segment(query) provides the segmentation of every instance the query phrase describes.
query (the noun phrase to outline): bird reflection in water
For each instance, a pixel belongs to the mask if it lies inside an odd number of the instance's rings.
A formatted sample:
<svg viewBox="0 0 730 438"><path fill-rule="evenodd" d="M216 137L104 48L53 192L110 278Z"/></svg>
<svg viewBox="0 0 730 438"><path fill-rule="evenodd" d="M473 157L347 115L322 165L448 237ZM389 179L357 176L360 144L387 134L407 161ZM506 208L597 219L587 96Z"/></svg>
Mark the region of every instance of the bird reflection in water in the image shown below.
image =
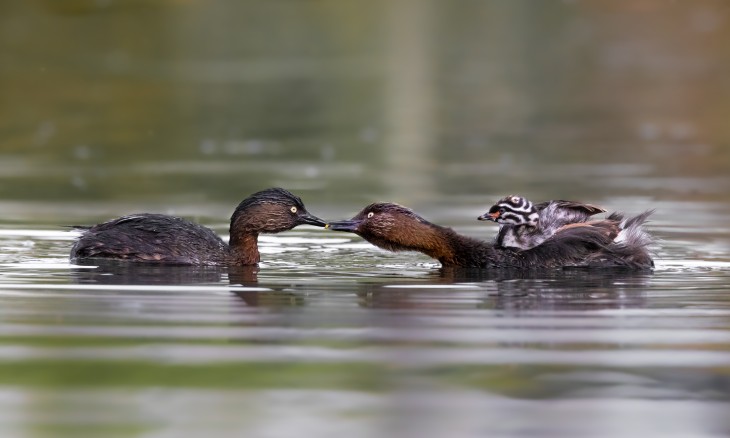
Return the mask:
<svg viewBox="0 0 730 438"><path fill-rule="evenodd" d="M455 295L467 291L472 298L476 291L482 298L477 307L486 309L569 310L590 310L644 307L646 300L646 291L651 277L651 273L639 273L626 270L608 269L541 270L531 271L490 269L441 268L425 281L398 284L367 283L359 285L357 293L360 305L368 307L402 309L444 307L443 300L450 294ZM463 306L463 299L461 303L451 302L455 306Z"/></svg>
<svg viewBox="0 0 730 438"><path fill-rule="evenodd" d="M646 296L651 274L644 272L639 273L620 269L597 270L585 269L570 269L523 276L506 275L494 280L497 287L496 293L486 297L480 307L492 309L513 310L538 310L542 311L559 310L590 310L640 308L646 306Z"/></svg>
<svg viewBox="0 0 730 438"><path fill-rule="evenodd" d="M249 287L252 289L234 289L232 292L250 307L269 307L273 308L286 307L297 307L306 305L305 295L296 290L296 286L277 284L271 284L267 283L263 285L259 282L258 276L260 269L258 266L241 266L228 268L228 277L229 283L233 286L240 286ZM264 287L269 290L261 292L260 287Z"/></svg>
<svg viewBox="0 0 730 438"><path fill-rule="evenodd" d="M393 279L395 277L359 277L357 281L347 283L346 288L356 294L358 306L369 308L412 309L442 308L450 306L503 310L586 310L632 308L644 307L646 299L645 293L652 273L610 269L569 269L532 271L499 269L439 268L425 277ZM342 292L342 287L300 279L282 282L280 278L259 278L260 268L256 266L228 267L150 265L98 260L93 262L94 268L80 268L72 271L78 284L180 286L203 285L218 285L227 280L233 294L250 307L297 307L306 305L312 291L323 293L316 295L324 300L333 289ZM476 294L478 303L473 303Z"/></svg>
<svg viewBox="0 0 730 438"><path fill-rule="evenodd" d="M114 260L96 259L76 262L81 267L70 270L77 284L160 286L210 286L219 285L227 280L232 287L232 293L249 306L289 307L305 305L305 300L303 294L296 292L290 284L268 284L264 286L267 290L262 292L258 277L260 270L259 266L237 266L233 267L213 266L163 265L121 262Z"/></svg>
<svg viewBox="0 0 730 438"><path fill-rule="evenodd" d="M225 267L215 266L197 266L149 264L121 262L114 260L93 259L89 260L77 261L76 264L85 267L72 269L75 280L80 284L127 285L152 285L156 286L165 285L193 285L214 284L221 281L226 271Z"/></svg>

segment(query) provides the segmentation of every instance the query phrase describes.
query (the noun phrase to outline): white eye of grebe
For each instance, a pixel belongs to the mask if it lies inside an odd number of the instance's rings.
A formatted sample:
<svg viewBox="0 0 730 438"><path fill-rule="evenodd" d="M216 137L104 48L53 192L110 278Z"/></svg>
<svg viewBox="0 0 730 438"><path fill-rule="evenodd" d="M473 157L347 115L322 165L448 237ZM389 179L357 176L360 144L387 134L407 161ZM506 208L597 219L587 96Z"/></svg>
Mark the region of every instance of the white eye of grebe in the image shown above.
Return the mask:
<svg viewBox="0 0 730 438"><path fill-rule="evenodd" d="M367 218L370 218L374 216L374 213L373 212L369 212L367 216Z"/></svg>
<svg viewBox="0 0 730 438"><path fill-rule="evenodd" d="M292 206L290 209L291 212L293 213L297 213L297 211L298 211L296 206Z"/></svg>

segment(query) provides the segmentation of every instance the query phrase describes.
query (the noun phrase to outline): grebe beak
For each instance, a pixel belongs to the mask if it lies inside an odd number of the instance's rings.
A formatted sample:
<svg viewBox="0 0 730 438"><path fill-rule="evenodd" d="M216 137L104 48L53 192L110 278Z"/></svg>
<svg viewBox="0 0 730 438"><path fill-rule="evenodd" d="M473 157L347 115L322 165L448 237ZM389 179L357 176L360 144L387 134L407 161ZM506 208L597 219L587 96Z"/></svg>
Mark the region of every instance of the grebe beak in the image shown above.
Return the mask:
<svg viewBox="0 0 730 438"><path fill-rule="evenodd" d="M327 223L321 219L305 211L306 212L300 212L299 217L299 222L303 224L307 224L322 227L326 227Z"/></svg>
<svg viewBox="0 0 730 438"><path fill-rule="evenodd" d="M345 220L341 221L337 221L328 223L328 228L334 231L355 232L363 221L359 220Z"/></svg>
<svg viewBox="0 0 730 438"><path fill-rule="evenodd" d="M494 213L486 213L478 217L477 219L481 221L496 221L500 215L498 211Z"/></svg>

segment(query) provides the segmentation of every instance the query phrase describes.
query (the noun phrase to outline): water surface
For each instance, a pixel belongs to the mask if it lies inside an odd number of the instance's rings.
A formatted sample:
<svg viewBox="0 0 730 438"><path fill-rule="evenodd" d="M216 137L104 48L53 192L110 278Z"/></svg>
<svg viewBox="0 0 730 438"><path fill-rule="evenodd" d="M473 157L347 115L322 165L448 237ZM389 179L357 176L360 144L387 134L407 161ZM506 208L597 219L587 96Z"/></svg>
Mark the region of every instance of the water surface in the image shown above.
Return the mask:
<svg viewBox="0 0 730 438"><path fill-rule="evenodd" d="M730 431L724 412L730 407L730 334L729 261L713 259L713 248L691 233L663 231L677 240L691 241L694 250L658 245L657 269L650 273L573 270L523 274L507 271L446 269L418 254L384 252L350 236L308 227L263 239L261 267L236 269L142 266L115 264L70 265L66 257L73 231L5 228L0 235L5 260L0 267L2 335L0 373L5 410L2 425L8 433L31 426L77 434L80 427L90 434L178 436L237 431L282 437L301 427L309 434L436 436L457 432L466 436L494 433L530 436L538 429L556 435L640 436L650 432L683 435L721 435ZM672 227L658 216L655 233Z"/></svg>
<svg viewBox="0 0 730 438"><path fill-rule="evenodd" d="M184 437L241 435L266 437L619 436L730 436L730 206L728 11L721 2L631 2L428 1L314 2L134 2L70 0L11 2L0 4L0 264L0 436L105 436ZM327 219L343 219L373 201L402 202L432 221L474 237L491 238L497 229L474 220L495 199L514 192L538 200L561 198L581 200L631 214L656 209L648 228L655 237L656 270L642 273L574 270L529 273L446 269L419 253L386 253L351 235L308 227L262 238L262 264L254 270L69 263L68 254L75 234L67 225L90 224L124 214L144 211L174 214L201 222L226 237L228 218L242 197L269 186L284 186L302 197L310 212Z"/></svg>

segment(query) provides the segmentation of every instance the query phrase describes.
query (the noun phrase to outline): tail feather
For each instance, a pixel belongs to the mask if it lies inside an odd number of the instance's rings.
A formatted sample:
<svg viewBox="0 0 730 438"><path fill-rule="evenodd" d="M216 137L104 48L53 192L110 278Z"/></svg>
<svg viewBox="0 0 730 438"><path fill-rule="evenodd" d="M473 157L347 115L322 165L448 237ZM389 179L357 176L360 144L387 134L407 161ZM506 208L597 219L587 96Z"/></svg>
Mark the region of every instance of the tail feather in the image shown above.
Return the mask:
<svg viewBox="0 0 730 438"><path fill-rule="evenodd" d="M621 230L615 240L616 243L620 243L631 246L646 246L652 243L653 240L649 234L645 232L642 226L647 222L650 215L654 213L654 210L648 210L638 215L622 220L620 226Z"/></svg>
<svg viewBox="0 0 730 438"><path fill-rule="evenodd" d="M643 229L643 225L647 222L650 215L654 213L654 210L648 210L638 215L624 219L622 214L615 214L622 219L620 226L621 230L614 240L612 247L613 251L618 253L622 253L628 262L633 263L654 266L648 248L654 241L652 237Z"/></svg>

